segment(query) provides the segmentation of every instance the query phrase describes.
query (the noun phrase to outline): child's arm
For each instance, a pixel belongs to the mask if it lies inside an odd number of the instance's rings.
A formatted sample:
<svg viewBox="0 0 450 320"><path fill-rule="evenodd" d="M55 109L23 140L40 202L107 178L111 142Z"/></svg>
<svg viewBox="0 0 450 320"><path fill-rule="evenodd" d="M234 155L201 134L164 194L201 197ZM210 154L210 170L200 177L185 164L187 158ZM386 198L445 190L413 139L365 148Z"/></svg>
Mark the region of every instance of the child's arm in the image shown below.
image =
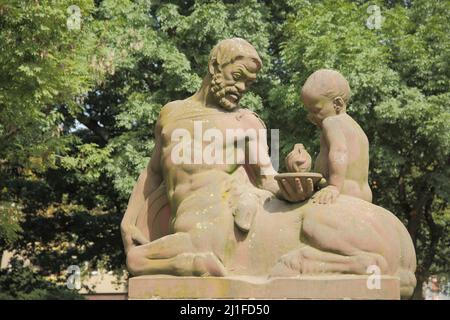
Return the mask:
<svg viewBox="0 0 450 320"><path fill-rule="evenodd" d="M329 117L324 120L322 124L322 133L328 148L328 186L316 193L313 197L314 202L317 202L323 204L331 203L335 201L343 187L345 179L348 163L348 152L345 137L340 127L339 121L334 117Z"/></svg>

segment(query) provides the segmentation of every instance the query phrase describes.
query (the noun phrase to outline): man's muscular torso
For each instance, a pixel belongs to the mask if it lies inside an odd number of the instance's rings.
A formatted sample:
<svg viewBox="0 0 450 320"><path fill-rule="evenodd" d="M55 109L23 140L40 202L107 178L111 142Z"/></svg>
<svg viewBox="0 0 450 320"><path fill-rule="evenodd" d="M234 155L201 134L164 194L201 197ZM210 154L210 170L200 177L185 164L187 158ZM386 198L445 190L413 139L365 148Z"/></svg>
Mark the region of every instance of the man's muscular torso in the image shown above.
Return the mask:
<svg viewBox="0 0 450 320"><path fill-rule="evenodd" d="M221 175L226 179L226 175L230 175L245 162L246 150L238 150L239 142L246 139L246 135L241 135L236 139L228 142L226 130L240 129L245 130L250 129L255 130L256 123L263 129L262 123L253 113L246 109L239 109L231 111L206 107L189 99L173 102L167 105L162 109L161 114L161 168L165 174L164 179L167 186L168 197L172 210L176 211L181 202L195 190L206 188L211 184L217 184L217 177ZM198 145L203 150L196 150L206 153L206 146L210 145L212 141L203 141L202 136L207 129L216 129L222 134L223 140L220 146L223 162L208 164L201 158L201 163L194 163L194 139L200 139ZM181 142L173 139L172 135L175 129L185 129L189 132L192 139L190 145L192 163L174 163L172 152L175 146ZM200 137L194 135L194 124L201 122L202 129ZM232 155L233 162L226 163L226 150ZM248 146L248 141L242 145Z"/></svg>

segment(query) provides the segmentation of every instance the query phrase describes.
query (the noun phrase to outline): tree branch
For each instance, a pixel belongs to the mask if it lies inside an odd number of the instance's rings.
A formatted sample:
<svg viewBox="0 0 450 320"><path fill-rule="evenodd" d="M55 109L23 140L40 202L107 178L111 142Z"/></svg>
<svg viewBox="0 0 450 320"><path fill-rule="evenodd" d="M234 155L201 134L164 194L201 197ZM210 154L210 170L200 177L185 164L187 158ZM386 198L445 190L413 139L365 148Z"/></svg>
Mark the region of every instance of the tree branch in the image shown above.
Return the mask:
<svg viewBox="0 0 450 320"><path fill-rule="evenodd" d="M436 224L432 216L431 207L433 200L432 198L427 204L424 210L425 221L426 221L430 231L430 244L422 266L424 272L427 272L431 266L433 262L435 257L436 249L438 243L442 235L442 227Z"/></svg>
<svg viewBox="0 0 450 320"><path fill-rule="evenodd" d="M88 128L95 134L101 138L105 143L108 142L109 137L109 133L105 128L100 126L96 121L82 113L78 113L76 117L77 120Z"/></svg>
<svg viewBox="0 0 450 320"><path fill-rule="evenodd" d="M407 228L413 241L415 247L416 247L417 237L417 233L419 229L421 221L424 215L424 207L430 197L430 193L426 191L426 185L421 187L419 192L420 196L412 208L410 208L408 221Z"/></svg>

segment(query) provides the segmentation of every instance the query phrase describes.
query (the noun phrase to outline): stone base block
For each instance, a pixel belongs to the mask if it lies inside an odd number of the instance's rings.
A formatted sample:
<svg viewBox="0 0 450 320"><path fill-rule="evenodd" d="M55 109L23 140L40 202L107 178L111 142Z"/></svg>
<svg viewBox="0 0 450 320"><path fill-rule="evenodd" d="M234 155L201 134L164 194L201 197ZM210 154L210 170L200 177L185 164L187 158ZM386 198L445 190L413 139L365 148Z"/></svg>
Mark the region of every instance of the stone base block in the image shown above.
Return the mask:
<svg viewBox="0 0 450 320"><path fill-rule="evenodd" d="M129 279L128 295L129 299L400 299L400 286L398 278L390 276L381 276L379 283L379 288L368 289L377 283L367 276L349 275L309 276L282 278L264 278L244 276L224 277L178 277L165 275L163 276L145 276L133 277Z"/></svg>

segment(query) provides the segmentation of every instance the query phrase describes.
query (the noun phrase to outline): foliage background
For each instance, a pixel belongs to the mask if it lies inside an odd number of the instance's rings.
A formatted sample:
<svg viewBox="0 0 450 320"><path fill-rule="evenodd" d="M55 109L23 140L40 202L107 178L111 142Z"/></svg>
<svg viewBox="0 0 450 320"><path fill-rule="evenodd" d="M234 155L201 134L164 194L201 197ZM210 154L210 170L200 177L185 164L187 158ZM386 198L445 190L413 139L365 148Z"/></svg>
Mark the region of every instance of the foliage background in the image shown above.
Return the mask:
<svg viewBox="0 0 450 320"><path fill-rule="evenodd" d="M257 82L241 103L261 115L268 127L280 129L281 157L285 156L295 142L303 142L313 154L318 152L318 133L305 119L305 113L299 101L299 90L306 77L318 68L333 68L341 71L350 83L353 95L348 111L364 128L371 144L371 166L370 181L376 203L394 212L406 225L413 239L418 257L418 286L415 296L419 298L421 282L431 273L450 274L450 217L449 200L450 118L449 67L450 55L449 34L450 2L418 0L403 1L293 0L194 1L106 0L38 0L34 1L0 0L0 249L17 250L35 266L31 274L43 281L62 282L68 265L80 264L91 270L102 267L122 275L124 263L119 225L135 180L148 161L153 147L153 130L160 108L169 101L185 98L197 90L205 72L209 51L219 40L234 36L244 37L255 46L263 59L264 66ZM22 273L25 280L32 276L18 264L0 276L0 292L20 287L6 279ZM371 17L369 5L379 5L383 19L380 29L369 29L366 24ZM80 29L69 29L67 23L73 13L68 11L69 5L78 5L81 13ZM34 297L25 294L15 298ZM51 298L52 294L39 296Z"/></svg>

